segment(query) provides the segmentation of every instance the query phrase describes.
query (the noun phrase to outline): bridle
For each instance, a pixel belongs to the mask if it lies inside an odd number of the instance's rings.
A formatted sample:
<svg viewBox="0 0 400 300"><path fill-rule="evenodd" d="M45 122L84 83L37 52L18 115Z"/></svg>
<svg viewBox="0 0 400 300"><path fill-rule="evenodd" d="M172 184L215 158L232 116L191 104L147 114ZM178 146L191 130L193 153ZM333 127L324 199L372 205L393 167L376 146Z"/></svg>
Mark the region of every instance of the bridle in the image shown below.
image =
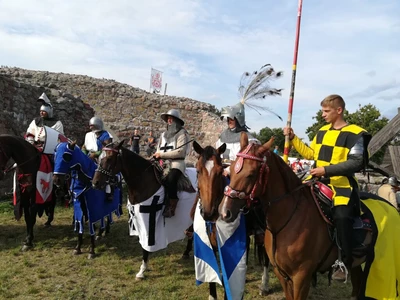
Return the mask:
<svg viewBox="0 0 400 300"><path fill-rule="evenodd" d="M248 194L242 191L235 190L229 185L225 188L224 195L234 199L246 200L246 208L249 208L256 197L256 193L259 186L262 186L262 195L265 191L268 179L269 169L267 162L267 160L270 155L269 151L265 152L262 158L249 154L248 153L254 144L255 143L249 143L243 152L240 152L236 155L238 158L235 163L234 170L236 174L242 170L243 166L244 159L248 159L256 161L261 162L261 166L259 170L258 176L256 180L250 193Z"/></svg>
<svg viewBox="0 0 400 300"><path fill-rule="evenodd" d="M96 168L95 172L98 172L107 176L110 181L114 176L114 174L112 174L112 172L105 169L101 166L100 161L98 164L97 170ZM108 147L105 147L101 150L106 151L111 151L115 153L117 153L117 157L115 161L115 165L111 168L112 170L115 169L118 162L118 155L120 155L120 151L116 149Z"/></svg>

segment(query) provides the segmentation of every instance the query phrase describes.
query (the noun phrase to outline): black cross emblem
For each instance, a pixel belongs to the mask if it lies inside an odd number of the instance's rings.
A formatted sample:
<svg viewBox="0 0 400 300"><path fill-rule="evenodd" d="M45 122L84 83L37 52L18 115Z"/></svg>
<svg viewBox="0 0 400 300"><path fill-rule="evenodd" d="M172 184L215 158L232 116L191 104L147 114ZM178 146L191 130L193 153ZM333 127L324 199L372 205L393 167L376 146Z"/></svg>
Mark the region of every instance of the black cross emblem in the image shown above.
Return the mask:
<svg viewBox="0 0 400 300"><path fill-rule="evenodd" d="M164 143L166 144L162 147L160 147L160 150L164 150L164 152L167 152L167 150L173 149L173 146L167 146L167 143Z"/></svg>
<svg viewBox="0 0 400 300"><path fill-rule="evenodd" d="M148 245L152 247L155 243L155 237L156 217L157 211L158 211L162 210L163 206L163 204L157 204L159 199L161 197L157 195L153 197L153 199L151 205L146 206L142 205L140 205L140 210L139 208L140 213L148 213L149 215L149 230Z"/></svg>

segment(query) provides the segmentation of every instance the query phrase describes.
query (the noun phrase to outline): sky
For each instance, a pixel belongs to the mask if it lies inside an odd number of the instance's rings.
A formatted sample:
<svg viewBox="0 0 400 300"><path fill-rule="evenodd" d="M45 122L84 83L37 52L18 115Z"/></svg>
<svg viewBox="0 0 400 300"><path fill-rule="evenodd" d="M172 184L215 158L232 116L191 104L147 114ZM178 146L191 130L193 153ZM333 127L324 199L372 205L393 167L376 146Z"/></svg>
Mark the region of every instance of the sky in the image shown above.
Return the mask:
<svg viewBox="0 0 400 300"><path fill-rule="evenodd" d="M253 72L268 62L277 71L283 71L284 77L270 83L272 87L283 89L282 96L270 97L255 103L268 107L282 117L283 121L271 114L256 111L246 108L246 123L255 133L265 127L280 128L285 126L287 118L295 39L298 0L149 0L145 1L131 0L84 0L53 1L47 0L0 0L0 65L36 70L86 75L98 78L113 79L145 90L149 89L151 67L163 71L163 84L167 83L167 95L186 97L215 105L219 109L228 105L234 105L240 101L238 90L240 79L244 71ZM396 0L304 0L303 4L292 125L296 134L307 141L306 128L312 125L322 99L331 94L341 94L346 102L346 107L351 114L361 105L373 104L389 119L396 115L400 102L400 1Z"/></svg>

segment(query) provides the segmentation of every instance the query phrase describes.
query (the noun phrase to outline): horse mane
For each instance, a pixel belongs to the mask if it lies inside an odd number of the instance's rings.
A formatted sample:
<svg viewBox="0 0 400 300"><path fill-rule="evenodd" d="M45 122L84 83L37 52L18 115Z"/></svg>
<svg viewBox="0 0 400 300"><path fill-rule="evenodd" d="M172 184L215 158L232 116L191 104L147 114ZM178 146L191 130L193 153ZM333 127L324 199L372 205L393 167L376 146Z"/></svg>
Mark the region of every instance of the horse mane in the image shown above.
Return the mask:
<svg viewBox="0 0 400 300"><path fill-rule="evenodd" d="M127 162L131 162L133 159L135 162L135 166L139 168L143 168L144 169L150 166L152 163L148 160L130 150L123 147L120 148L121 152L121 159L123 159L127 161Z"/></svg>
<svg viewBox="0 0 400 300"><path fill-rule="evenodd" d="M278 155L272 152L270 152L270 156L273 160L275 163L279 172L283 178L286 186L288 190L292 189L302 184L302 181L298 177L282 158Z"/></svg>
<svg viewBox="0 0 400 300"><path fill-rule="evenodd" d="M35 146L28 142L22 137L14 135L8 134L1 134L0 137L1 142L0 145L3 149L9 149L7 148L11 147L12 151L14 147L19 147L17 146L23 147L27 151L31 151L33 155L34 154L38 154L40 152ZM12 141L12 144L10 144L6 141L2 141L5 139L9 140L8 139Z"/></svg>

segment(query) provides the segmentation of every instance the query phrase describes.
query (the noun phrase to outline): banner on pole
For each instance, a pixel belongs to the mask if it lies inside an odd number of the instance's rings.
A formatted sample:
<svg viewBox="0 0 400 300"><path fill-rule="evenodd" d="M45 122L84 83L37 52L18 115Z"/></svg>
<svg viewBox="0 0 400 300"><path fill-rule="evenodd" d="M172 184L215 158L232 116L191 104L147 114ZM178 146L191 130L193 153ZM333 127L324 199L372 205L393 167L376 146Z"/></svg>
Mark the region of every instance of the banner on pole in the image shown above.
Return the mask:
<svg viewBox="0 0 400 300"><path fill-rule="evenodd" d="M158 70L152 68L151 71L150 90L150 92L156 93L160 93L162 88L162 72Z"/></svg>

